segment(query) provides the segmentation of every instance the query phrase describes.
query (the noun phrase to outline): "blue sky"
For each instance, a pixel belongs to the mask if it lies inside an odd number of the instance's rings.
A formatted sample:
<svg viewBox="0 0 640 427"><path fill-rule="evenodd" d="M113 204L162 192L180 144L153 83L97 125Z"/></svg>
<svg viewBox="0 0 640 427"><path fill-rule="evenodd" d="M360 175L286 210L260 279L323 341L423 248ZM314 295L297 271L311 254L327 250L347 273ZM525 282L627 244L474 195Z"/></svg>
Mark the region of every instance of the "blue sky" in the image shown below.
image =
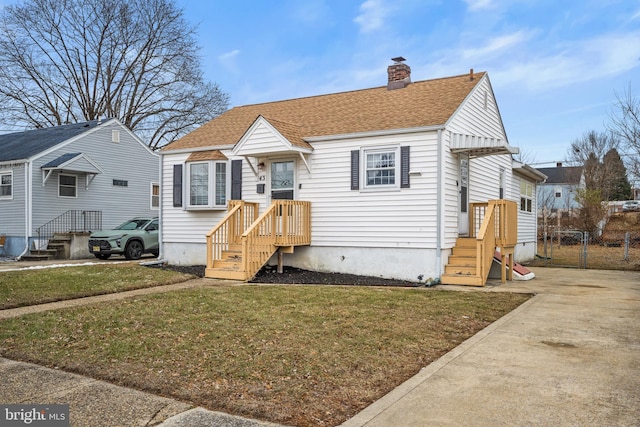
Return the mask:
<svg viewBox="0 0 640 427"><path fill-rule="evenodd" d="M541 166L564 159L570 143L590 130L602 130L618 94L630 89L635 96L640 95L640 0L281 0L257 1L176 0L188 21L197 25L205 76L230 94L232 106L380 86L386 84L386 69L392 57L404 56L411 68L414 81L469 73L470 68L489 73L510 143L523 149L527 162Z"/></svg>

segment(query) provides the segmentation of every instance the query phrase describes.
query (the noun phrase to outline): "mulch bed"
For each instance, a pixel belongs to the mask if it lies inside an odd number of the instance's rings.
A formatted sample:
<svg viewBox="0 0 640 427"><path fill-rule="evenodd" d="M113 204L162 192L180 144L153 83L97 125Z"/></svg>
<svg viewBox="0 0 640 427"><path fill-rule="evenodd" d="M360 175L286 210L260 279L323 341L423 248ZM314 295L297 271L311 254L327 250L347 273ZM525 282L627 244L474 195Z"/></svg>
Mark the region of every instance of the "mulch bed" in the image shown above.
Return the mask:
<svg viewBox="0 0 640 427"><path fill-rule="evenodd" d="M277 273L275 267L265 266L258 273L254 279L249 282L254 283L287 284L313 284L336 285L379 286L414 287L423 286L423 284L415 282L391 279L384 279L378 277L339 273L326 273L307 270L291 267L284 267L283 273ZM165 267L181 272L192 274L199 277L204 277L205 265L185 266L179 266L169 265Z"/></svg>

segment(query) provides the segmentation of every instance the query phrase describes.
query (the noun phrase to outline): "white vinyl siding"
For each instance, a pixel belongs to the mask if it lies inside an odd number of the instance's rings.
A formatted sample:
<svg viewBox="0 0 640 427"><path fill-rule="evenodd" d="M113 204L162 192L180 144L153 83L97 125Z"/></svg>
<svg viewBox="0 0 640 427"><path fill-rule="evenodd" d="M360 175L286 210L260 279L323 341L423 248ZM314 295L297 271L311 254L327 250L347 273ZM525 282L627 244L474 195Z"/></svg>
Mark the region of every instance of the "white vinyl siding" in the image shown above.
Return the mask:
<svg viewBox="0 0 640 427"><path fill-rule="evenodd" d="M537 204L536 197L537 197L535 189L536 185L535 183L515 173L513 176L511 192L517 197L516 203L518 203L518 243L531 242L536 242L537 238ZM531 203L532 207L532 213L520 210L520 190L523 182L528 183L532 188L532 199Z"/></svg>
<svg viewBox="0 0 640 427"><path fill-rule="evenodd" d="M248 140L241 146L242 155L256 155L260 156L264 153L273 152L281 152L287 149L291 144L287 141L268 124L261 120L254 124L247 133Z"/></svg>
<svg viewBox="0 0 640 427"><path fill-rule="evenodd" d="M173 181L174 165L186 165L190 152L181 154L167 155L162 156L162 182L161 186L162 222L162 230L163 242L168 243L176 242L202 244L201 250L205 250L205 235L212 228L226 215L226 209L214 210L189 210L184 207L173 207ZM185 200L188 196L187 175L185 171L185 179L183 183ZM204 251L203 258L200 263L204 262ZM244 179L248 179L245 175Z"/></svg>
<svg viewBox="0 0 640 427"><path fill-rule="evenodd" d="M435 248L436 236L436 171L437 167L436 150L437 133L431 132L379 137L375 138L315 142L311 176L303 165L298 167L301 188L298 193L298 199L312 201L312 214L313 246ZM411 170L421 174L411 176L411 188L398 191L381 193L377 191L352 191L350 184L350 152L364 147L368 150L377 148L384 149L394 145L411 147Z"/></svg>

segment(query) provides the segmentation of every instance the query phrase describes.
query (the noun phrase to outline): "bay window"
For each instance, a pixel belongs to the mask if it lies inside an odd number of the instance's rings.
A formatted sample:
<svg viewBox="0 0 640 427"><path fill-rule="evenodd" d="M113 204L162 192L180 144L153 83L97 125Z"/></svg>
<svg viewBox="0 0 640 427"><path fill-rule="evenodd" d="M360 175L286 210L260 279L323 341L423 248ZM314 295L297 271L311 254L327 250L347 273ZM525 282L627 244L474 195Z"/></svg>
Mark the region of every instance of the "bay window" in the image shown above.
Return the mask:
<svg viewBox="0 0 640 427"><path fill-rule="evenodd" d="M200 162L188 162L186 176L188 193L187 197L188 207L196 209L201 208L224 208L226 205L228 192L227 187L228 182L227 175L227 166L226 162L216 161L202 161Z"/></svg>

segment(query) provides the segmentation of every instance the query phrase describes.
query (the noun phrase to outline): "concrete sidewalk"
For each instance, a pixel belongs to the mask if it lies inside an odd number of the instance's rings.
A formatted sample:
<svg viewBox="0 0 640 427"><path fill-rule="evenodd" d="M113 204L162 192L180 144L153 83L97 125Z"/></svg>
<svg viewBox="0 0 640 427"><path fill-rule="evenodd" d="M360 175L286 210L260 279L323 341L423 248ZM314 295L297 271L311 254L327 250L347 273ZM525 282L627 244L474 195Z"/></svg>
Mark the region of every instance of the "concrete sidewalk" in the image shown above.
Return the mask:
<svg viewBox="0 0 640 427"><path fill-rule="evenodd" d="M342 426L446 426L547 425L562 426L593 425L638 426L640 412L640 273L548 268L538 268L533 281L508 283L490 282L486 288L474 288L446 286L441 288L486 292L535 292L536 296L441 358L348 421ZM0 403L65 403L71 405L72 426L229 426L246 427L275 425L195 408L182 402L35 365L0 359ZM181 285L189 287L217 283L206 279L198 279Z"/></svg>
<svg viewBox="0 0 640 427"><path fill-rule="evenodd" d="M516 282L482 288L488 292L515 291L537 292L535 297L465 342L347 422L342 427L367 426L590 426L640 426L640 273L548 268L537 268L534 281Z"/></svg>

